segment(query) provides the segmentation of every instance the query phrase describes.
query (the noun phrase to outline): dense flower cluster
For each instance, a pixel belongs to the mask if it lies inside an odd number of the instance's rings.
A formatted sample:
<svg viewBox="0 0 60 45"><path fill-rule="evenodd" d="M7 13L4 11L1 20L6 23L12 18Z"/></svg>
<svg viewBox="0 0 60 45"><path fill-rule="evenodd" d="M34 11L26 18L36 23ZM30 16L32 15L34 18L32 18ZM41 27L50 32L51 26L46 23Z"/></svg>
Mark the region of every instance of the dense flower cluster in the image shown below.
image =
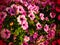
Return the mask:
<svg viewBox="0 0 60 45"><path fill-rule="evenodd" d="M55 11L51 10L56 8L53 7L55 7L55 3L53 1L49 0L11 0L12 1L8 0L6 1L4 2L6 3L2 3L2 0L0 4L5 5L3 4L8 5L8 2L9 4L9 6L2 6L1 7L2 11L1 9L0 16L0 35L3 40L6 41L7 44L10 45L49 45L50 41L54 39L56 32L56 28L55 19L56 15ZM60 20L59 16L58 19ZM6 8L2 9L4 7ZM10 1L10 4L9 2Z"/></svg>

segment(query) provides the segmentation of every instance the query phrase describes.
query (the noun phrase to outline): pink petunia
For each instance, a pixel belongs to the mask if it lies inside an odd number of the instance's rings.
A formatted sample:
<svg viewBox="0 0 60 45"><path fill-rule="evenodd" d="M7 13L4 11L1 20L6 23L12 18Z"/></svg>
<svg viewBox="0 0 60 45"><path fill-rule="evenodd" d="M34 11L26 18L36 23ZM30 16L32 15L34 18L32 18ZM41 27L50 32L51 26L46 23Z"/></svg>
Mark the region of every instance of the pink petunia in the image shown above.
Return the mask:
<svg viewBox="0 0 60 45"><path fill-rule="evenodd" d="M10 32L8 29L3 29L1 32L1 37L5 39L11 38L10 37L11 33Z"/></svg>
<svg viewBox="0 0 60 45"><path fill-rule="evenodd" d="M17 12L26 16L26 12L22 6L20 5L19 4L17 11Z"/></svg>
<svg viewBox="0 0 60 45"><path fill-rule="evenodd" d="M33 37L35 40L38 36L38 33L36 31L33 35Z"/></svg>
<svg viewBox="0 0 60 45"><path fill-rule="evenodd" d="M49 21L49 18L47 17L44 18L46 19L44 20Z"/></svg>
<svg viewBox="0 0 60 45"><path fill-rule="evenodd" d="M13 0L13 2L18 3L21 1L19 0Z"/></svg>
<svg viewBox="0 0 60 45"><path fill-rule="evenodd" d="M36 24L37 30L38 30L42 28L42 26L39 22Z"/></svg>
<svg viewBox="0 0 60 45"><path fill-rule="evenodd" d="M56 14L57 13L51 12L50 11L50 16L51 18L55 18Z"/></svg>
<svg viewBox="0 0 60 45"><path fill-rule="evenodd" d="M41 12L39 16L41 20L44 20L44 14L42 13Z"/></svg>
<svg viewBox="0 0 60 45"><path fill-rule="evenodd" d="M28 13L28 18L29 16L30 20L34 20L35 18L35 16L32 11L29 15Z"/></svg>
<svg viewBox="0 0 60 45"><path fill-rule="evenodd" d="M17 21L20 25L24 23L25 21L26 23L26 19L24 15L20 15L17 17Z"/></svg>
<svg viewBox="0 0 60 45"><path fill-rule="evenodd" d="M31 4L28 6L29 13L30 12L32 12L36 14L39 12L39 7L35 5Z"/></svg>
<svg viewBox="0 0 60 45"><path fill-rule="evenodd" d="M24 29L22 30L27 30L28 28L28 22L25 22L20 26Z"/></svg>
<svg viewBox="0 0 60 45"><path fill-rule="evenodd" d="M44 29L44 31L48 33L49 29L49 25L45 24Z"/></svg>

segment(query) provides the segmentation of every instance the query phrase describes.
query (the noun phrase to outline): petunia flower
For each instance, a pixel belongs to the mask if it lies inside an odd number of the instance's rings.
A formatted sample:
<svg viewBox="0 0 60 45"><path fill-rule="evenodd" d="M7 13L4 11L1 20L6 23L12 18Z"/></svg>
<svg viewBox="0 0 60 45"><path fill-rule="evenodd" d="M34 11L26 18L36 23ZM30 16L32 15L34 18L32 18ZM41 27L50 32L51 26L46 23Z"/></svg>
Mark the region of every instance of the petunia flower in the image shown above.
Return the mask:
<svg viewBox="0 0 60 45"><path fill-rule="evenodd" d="M38 33L36 31L33 35L33 37L35 40L38 36Z"/></svg>
<svg viewBox="0 0 60 45"><path fill-rule="evenodd" d="M15 9L10 7L7 7L6 10L10 15L10 16L14 16L16 13Z"/></svg>
<svg viewBox="0 0 60 45"><path fill-rule="evenodd" d="M38 30L42 28L42 26L39 22L36 24L37 30Z"/></svg>
<svg viewBox="0 0 60 45"><path fill-rule="evenodd" d="M20 5L19 4L17 12L21 14L26 16L26 12L24 8Z"/></svg>
<svg viewBox="0 0 60 45"><path fill-rule="evenodd" d="M41 20L44 20L44 14L42 13L41 12L39 16Z"/></svg>
<svg viewBox="0 0 60 45"><path fill-rule="evenodd" d="M51 18L55 18L56 14L57 13L51 12L50 11L50 16Z"/></svg>
<svg viewBox="0 0 60 45"><path fill-rule="evenodd" d="M49 29L49 25L45 24L44 29L44 31L48 33Z"/></svg>
<svg viewBox="0 0 60 45"><path fill-rule="evenodd" d="M30 39L28 36L24 36L24 42L28 42Z"/></svg>
<svg viewBox="0 0 60 45"><path fill-rule="evenodd" d="M32 12L36 14L39 12L39 7L35 5L31 4L27 6L29 7L28 8L29 12Z"/></svg>
<svg viewBox="0 0 60 45"><path fill-rule="evenodd" d="M10 32L8 29L3 29L1 32L1 37L5 39L11 38L10 37L11 33Z"/></svg>
<svg viewBox="0 0 60 45"><path fill-rule="evenodd" d="M22 30L27 30L28 28L28 22L25 22L20 26L24 29Z"/></svg>
<svg viewBox="0 0 60 45"><path fill-rule="evenodd" d="M33 12L29 14L28 13L28 18L29 16L30 20L34 20L35 18L35 14L34 16Z"/></svg>
<svg viewBox="0 0 60 45"><path fill-rule="evenodd" d="M54 38L55 34L55 30L49 30L48 33L48 35L46 35L47 39L49 39L49 40Z"/></svg>
<svg viewBox="0 0 60 45"><path fill-rule="evenodd" d="M20 15L17 17L17 21L20 25L26 22L26 19L24 15Z"/></svg>

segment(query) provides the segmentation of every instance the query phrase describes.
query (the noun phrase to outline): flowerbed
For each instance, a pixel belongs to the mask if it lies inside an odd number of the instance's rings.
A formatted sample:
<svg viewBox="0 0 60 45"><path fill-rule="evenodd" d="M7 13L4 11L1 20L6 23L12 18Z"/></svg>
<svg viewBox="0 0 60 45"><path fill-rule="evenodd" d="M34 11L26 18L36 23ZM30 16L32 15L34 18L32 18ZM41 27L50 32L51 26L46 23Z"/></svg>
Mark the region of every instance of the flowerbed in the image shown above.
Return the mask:
<svg viewBox="0 0 60 45"><path fill-rule="evenodd" d="M57 44L58 42L58 45L60 45L59 41L60 41L60 40L55 41L54 43L54 40L60 37L59 30L58 30L60 26L59 27L58 21L60 21L60 17L59 14L58 16L59 12L56 12L55 7L56 6L54 1L46 0L48 1L44 0L10 0L12 1L8 0L6 1L8 2L4 1L3 2L1 1L0 5L1 3L0 7L1 5L0 14L0 36L1 40L0 41L1 45L54 45L55 42ZM56 18L57 17L59 18Z"/></svg>

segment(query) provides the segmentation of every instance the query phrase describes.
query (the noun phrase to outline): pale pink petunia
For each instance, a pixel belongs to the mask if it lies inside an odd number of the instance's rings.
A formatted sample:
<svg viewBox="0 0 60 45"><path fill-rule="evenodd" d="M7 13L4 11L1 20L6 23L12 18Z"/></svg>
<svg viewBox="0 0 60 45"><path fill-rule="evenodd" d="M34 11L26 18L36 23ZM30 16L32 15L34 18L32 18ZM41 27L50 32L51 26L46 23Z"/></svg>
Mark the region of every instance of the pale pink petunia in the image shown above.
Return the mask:
<svg viewBox="0 0 60 45"><path fill-rule="evenodd" d="M11 33L10 32L8 29L3 29L1 32L1 37L5 39L11 38L10 37Z"/></svg>
<svg viewBox="0 0 60 45"><path fill-rule="evenodd" d="M49 29L49 25L45 24L44 29L44 31L48 33Z"/></svg>
<svg viewBox="0 0 60 45"><path fill-rule="evenodd" d="M39 22L36 24L37 30L38 30L42 28L42 26Z"/></svg>
<svg viewBox="0 0 60 45"><path fill-rule="evenodd" d="M22 30L27 30L28 28L28 22L25 22L20 26L24 29Z"/></svg>
<svg viewBox="0 0 60 45"><path fill-rule="evenodd" d="M42 13L41 12L39 16L41 20L44 20L44 14Z"/></svg>
<svg viewBox="0 0 60 45"><path fill-rule="evenodd" d="M26 23L26 19L24 15L20 15L17 17L17 21L20 25L24 23L25 21Z"/></svg>
<svg viewBox="0 0 60 45"><path fill-rule="evenodd" d="M30 20L34 20L35 18L35 16L33 12L32 11L29 15L28 13L28 18L29 16Z"/></svg>
<svg viewBox="0 0 60 45"><path fill-rule="evenodd" d="M24 42L28 42L30 39L28 36L24 36Z"/></svg>

